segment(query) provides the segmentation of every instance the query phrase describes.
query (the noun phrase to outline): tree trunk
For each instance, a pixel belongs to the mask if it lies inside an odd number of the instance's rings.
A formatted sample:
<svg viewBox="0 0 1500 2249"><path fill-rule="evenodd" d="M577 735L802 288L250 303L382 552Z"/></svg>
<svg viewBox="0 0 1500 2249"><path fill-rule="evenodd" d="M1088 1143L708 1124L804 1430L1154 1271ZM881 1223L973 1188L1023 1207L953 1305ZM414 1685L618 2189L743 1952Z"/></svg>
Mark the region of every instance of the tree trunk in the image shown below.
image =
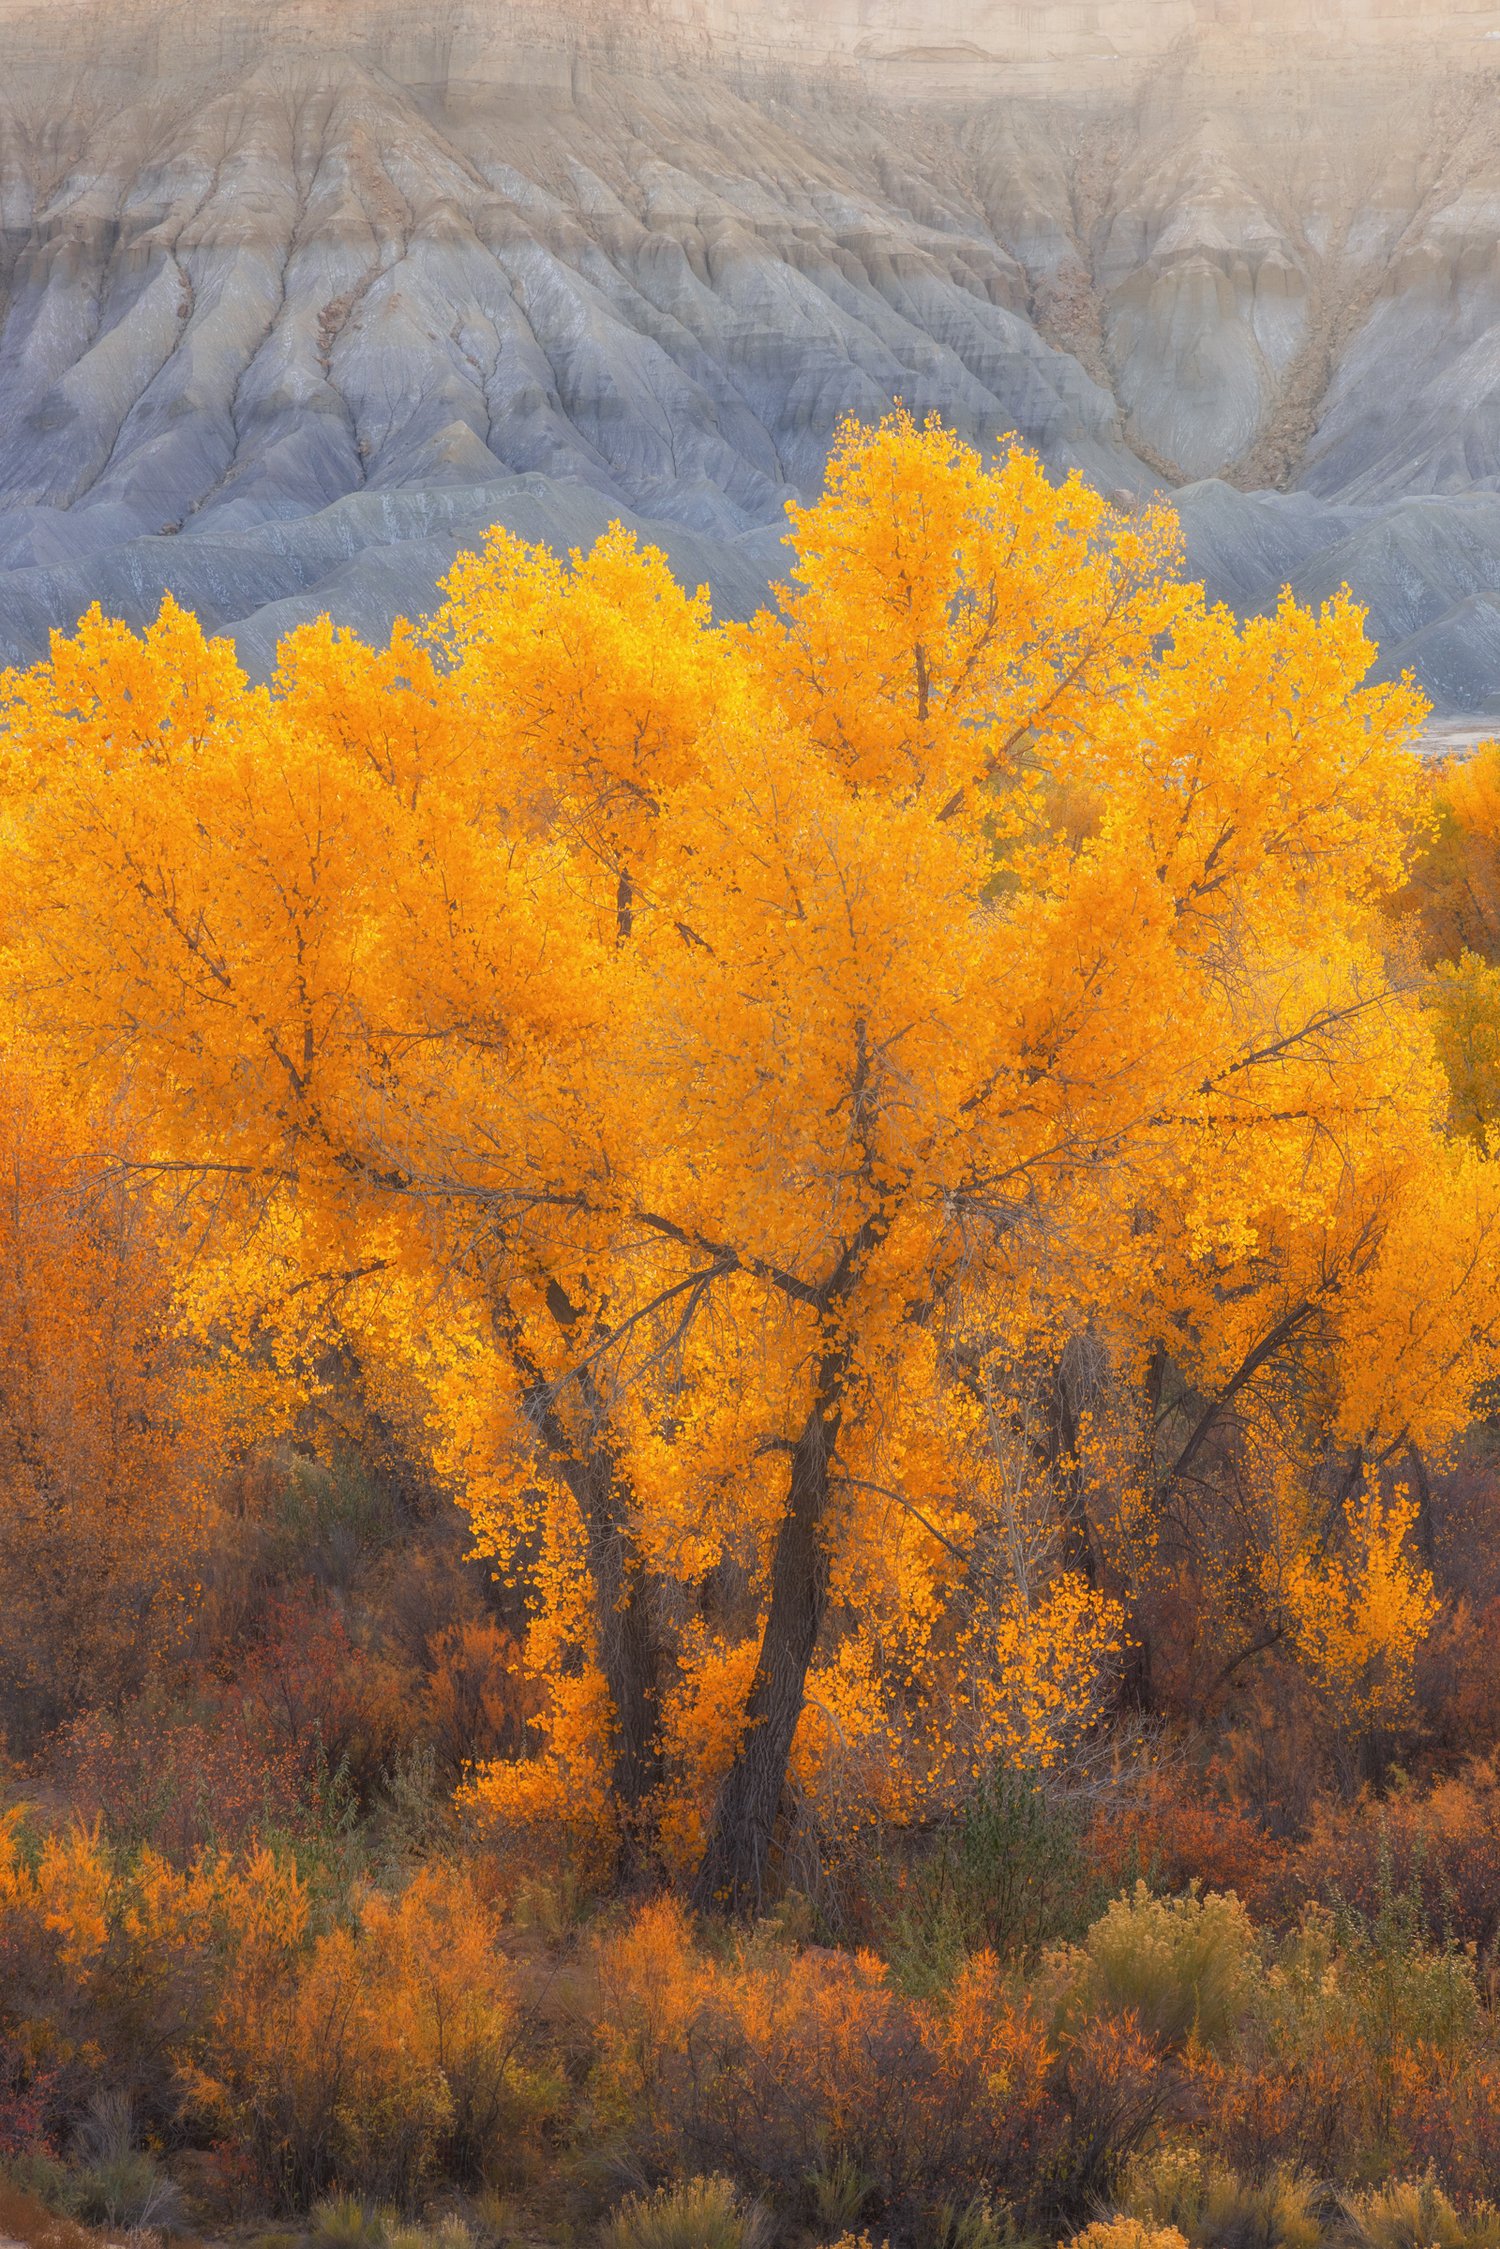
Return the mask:
<svg viewBox="0 0 1500 2249"><path fill-rule="evenodd" d="M626 1828L626 1857L635 1859L641 1850L640 1816L644 1803L660 1776L659 1707L660 1655L652 1580L628 1525L628 1497L609 1447L597 1444L571 1465L558 1464L580 1509L593 1589L599 1656L614 1711L616 1736L611 1785Z"/></svg>
<svg viewBox="0 0 1500 2249"><path fill-rule="evenodd" d="M825 1537L830 1461L838 1438L845 1354L839 1351L822 1361L814 1403L792 1454L787 1505L778 1532L771 1573L771 1595L756 1669L745 1707L743 1728L731 1767L718 1794L692 1900L699 1910L750 1916L763 1904L792 1744L805 1699L806 1678L828 1604L828 1560Z"/></svg>
<svg viewBox="0 0 1500 2249"><path fill-rule="evenodd" d="M1046 1422L1043 1458L1059 1508L1062 1531L1062 1557L1066 1567L1080 1573L1091 1588L1098 1587L1099 1569L1087 1504L1086 1483L1079 1455L1079 1429L1075 1398L1075 1346L1070 1342L1060 1353L1050 1373L1046 1390Z"/></svg>
<svg viewBox="0 0 1500 2249"><path fill-rule="evenodd" d="M1407 1459L1411 1468L1417 1506L1416 1528L1418 1548L1424 1563L1429 1570L1435 1566L1436 1548L1432 1490L1422 1453L1414 1443L1407 1447Z"/></svg>
<svg viewBox="0 0 1500 2249"><path fill-rule="evenodd" d="M616 1734L611 1786L622 1826L622 1871L635 1870L645 1854L643 1807L660 1776L659 1689L661 1664L654 1581L640 1554L631 1524L633 1494L608 1437L605 1407L590 1376L581 1377L580 1388L587 1420L581 1436L570 1429L508 1306L501 1306L496 1319L518 1374L526 1414L548 1461L568 1489L578 1509L589 1568L599 1660L614 1713Z"/></svg>

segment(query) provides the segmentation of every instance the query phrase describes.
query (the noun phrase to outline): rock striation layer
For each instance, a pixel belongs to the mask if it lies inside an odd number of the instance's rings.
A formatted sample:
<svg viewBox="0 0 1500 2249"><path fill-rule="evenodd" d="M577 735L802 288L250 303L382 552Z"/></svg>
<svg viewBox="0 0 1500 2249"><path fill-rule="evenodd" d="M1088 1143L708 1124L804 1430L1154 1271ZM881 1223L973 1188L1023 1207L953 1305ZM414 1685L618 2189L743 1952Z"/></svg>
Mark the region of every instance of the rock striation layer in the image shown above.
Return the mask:
<svg viewBox="0 0 1500 2249"><path fill-rule="evenodd" d="M1414 0L763 0L562 0L548 9L494 0L0 0L0 660L30 660L92 600L141 622L169 587L264 672L287 625L324 609L370 633L431 605L437 575L492 520L567 546L620 515L637 522L731 614L753 608L776 569L785 500L815 488L840 416L879 414L898 396L988 444L1010 430L1114 491L1171 490L1182 508L1192 567L1242 609L1349 581L1370 606L1388 669L1411 663L1443 710L1484 711L1500 691L1500 6L1419 7Z"/></svg>

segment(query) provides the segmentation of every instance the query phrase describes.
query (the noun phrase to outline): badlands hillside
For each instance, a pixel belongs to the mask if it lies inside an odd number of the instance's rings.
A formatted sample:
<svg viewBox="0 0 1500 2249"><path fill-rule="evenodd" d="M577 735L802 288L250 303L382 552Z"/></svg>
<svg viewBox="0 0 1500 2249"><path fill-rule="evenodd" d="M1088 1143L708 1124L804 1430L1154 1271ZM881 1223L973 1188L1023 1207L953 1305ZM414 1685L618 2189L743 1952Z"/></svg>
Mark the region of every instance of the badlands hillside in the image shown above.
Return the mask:
<svg viewBox="0 0 1500 2249"><path fill-rule="evenodd" d="M1115 492L1172 491L1187 525L1190 566L1241 609L1350 582L1369 606L1389 670L1412 666L1442 711L1483 713L1500 695L1500 6L1393 0L567 0L69 0L0 8L0 661L30 660L92 600L142 621L169 587L265 673L289 624L324 610L369 632L428 607L448 558L494 520L567 546L621 515L644 526L729 615L754 607L777 568L784 502L816 486L837 419L905 401L987 441L1011 430Z"/></svg>

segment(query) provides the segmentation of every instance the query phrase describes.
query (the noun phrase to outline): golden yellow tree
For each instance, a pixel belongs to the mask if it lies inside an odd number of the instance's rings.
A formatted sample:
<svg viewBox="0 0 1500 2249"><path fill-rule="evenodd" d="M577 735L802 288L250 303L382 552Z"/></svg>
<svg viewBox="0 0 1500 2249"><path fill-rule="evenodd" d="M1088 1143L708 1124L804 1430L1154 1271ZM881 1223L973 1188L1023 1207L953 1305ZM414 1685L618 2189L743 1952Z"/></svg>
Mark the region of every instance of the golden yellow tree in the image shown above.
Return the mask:
<svg viewBox="0 0 1500 2249"><path fill-rule="evenodd" d="M13 994L53 1061L123 1105L147 1168L211 1212L233 1293L267 1308L315 1280L363 1351L414 1386L496 1566L527 1569L550 1717L543 1755L479 1785L506 1820L564 1813L603 1850L654 1833L705 1904L752 1908L764 1893L793 1784L827 1821L941 1804L995 1756L1054 1759L1098 1710L1138 1561L1214 1449L1275 1410L1308 1458L1336 1443L1372 1459L1453 1433L1494 1354L1495 1212L1484 1166L1449 1140L1430 1021L1389 972L1379 919L1416 818L1409 693L1361 685L1372 653L1348 604L1240 625L1174 581L1175 531L1160 512L1116 514L1075 480L1056 488L1018 448L989 467L938 427L844 432L823 502L795 515L795 581L751 627L725 629L619 532L566 567L501 535L455 571L433 627L372 652L322 626L293 636L266 692L172 608L139 640L97 619L4 692L6 955ZM1111 1484L1068 1371L1088 1351L1152 1418L1152 1439ZM1335 1569L1304 1523L1299 1584ZM1411 1251L1424 1211L1442 1220L1418 1272Z"/></svg>

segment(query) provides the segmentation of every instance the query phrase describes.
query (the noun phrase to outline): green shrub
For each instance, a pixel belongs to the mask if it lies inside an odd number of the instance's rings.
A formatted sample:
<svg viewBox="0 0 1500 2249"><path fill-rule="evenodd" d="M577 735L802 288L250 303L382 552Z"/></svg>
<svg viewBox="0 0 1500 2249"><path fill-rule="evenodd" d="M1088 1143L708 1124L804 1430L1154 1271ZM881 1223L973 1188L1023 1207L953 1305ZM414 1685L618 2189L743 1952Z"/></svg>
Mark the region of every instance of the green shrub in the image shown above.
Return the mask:
<svg viewBox="0 0 1500 2249"><path fill-rule="evenodd" d="M1034 1952L1041 1944L1079 1932L1102 1893L1090 1879L1082 1842L1082 1824L1074 1809L1047 1792L1030 1775L999 1767L970 1798L957 1825L912 1873L899 1910L891 1916L890 1949L897 1972L910 1990L934 1990L948 1983L965 1957L984 1948L1007 1958Z"/></svg>
<svg viewBox="0 0 1500 2249"><path fill-rule="evenodd" d="M524 2230L523 2213L515 2198L486 2185L470 2198L468 2205L471 2218L470 2232L481 2249L506 2249Z"/></svg>
<svg viewBox="0 0 1500 2249"><path fill-rule="evenodd" d="M403 2224L397 2223L385 2229L383 2249L430 2249L430 2236L422 2226L415 2224Z"/></svg>
<svg viewBox="0 0 1500 2249"><path fill-rule="evenodd" d="M845 2153L830 2164L817 2166L807 2174L807 2184L814 2218L822 2234L829 2239L835 2239L853 2231L869 2202L876 2183Z"/></svg>
<svg viewBox="0 0 1500 2249"><path fill-rule="evenodd" d="M343 1451L330 1465L295 1454L286 1459L286 1472L275 1497L269 1528L270 1560L278 1573L294 1583L310 1578L338 1591L349 1591L363 1560L390 1547L399 1534L400 1521L390 1493L357 1456Z"/></svg>
<svg viewBox="0 0 1500 2249"><path fill-rule="evenodd" d="M127 2095L111 2092L97 2096L78 2128L75 2139L76 2164L67 2181L64 2200L73 2214L91 2224L131 2230L171 2231L181 2217L181 2194L153 2155L137 2147L134 2108Z"/></svg>
<svg viewBox="0 0 1500 2249"><path fill-rule="evenodd" d="M1011 2211L998 2212L986 2197L979 2196L960 2206L946 2200L930 2210L918 2234L922 2249L1027 2249Z"/></svg>
<svg viewBox="0 0 1500 2249"><path fill-rule="evenodd" d="M152 2155L138 2150L123 2152L82 2166L72 2175L67 2198L74 2214L92 2224L136 2232L172 2230L182 2213L179 2191Z"/></svg>

